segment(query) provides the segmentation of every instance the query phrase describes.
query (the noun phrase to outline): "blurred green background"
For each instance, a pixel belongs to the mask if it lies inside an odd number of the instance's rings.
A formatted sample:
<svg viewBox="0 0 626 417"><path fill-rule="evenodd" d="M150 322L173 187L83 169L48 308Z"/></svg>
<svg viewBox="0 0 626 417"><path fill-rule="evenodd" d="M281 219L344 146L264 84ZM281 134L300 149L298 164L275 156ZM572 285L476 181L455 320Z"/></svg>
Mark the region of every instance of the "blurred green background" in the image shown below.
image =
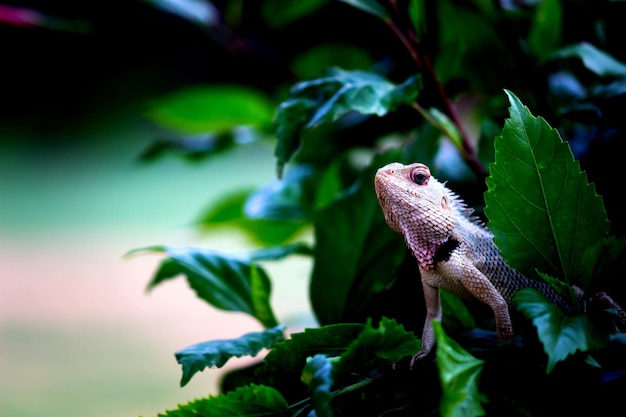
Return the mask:
<svg viewBox="0 0 626 417"><path fill-rule="evenodd" d="M246 248L251 244L233 230L201 235L191 222L219 194L240 186L250 186L273 177L273 161L265 145L233 152L224 158L200 165L171 160L147 166L138 163L136 157L152 136L151 130L139 125L82 138L82 144L54 151L40 152L24 146L3 146L0 158L1 176L0 256L1 260L0 317L1 374L0 385L0 414L4 416L61 416L87 414L92 416L151 415L198 397L217 392L218 370L207 370L184 388L177 387L181 374L172 352L199 341L236 337L247 331L260 330L260 326L248 316L218 311L198 300L182 278L165 284L146 297L144 289L160 258L147 255L122 260L122 255L130 249L155 244L186 245L200 244L227 251ZM298 321L298 311L307 311L306 279L275 281L274 301L278 316L289 322ZM307 265L297 261L274 266L273 277L285 276L279 268L288 268L305 278ZM107 140L110 134L125 139L113 147ZM244 359L225 367L241 366L248 362Z"/></svg>
<svg viewBox="0 0 626 417"><path fill-rule="evenodd" d="M246 315L220 312L197 299L183 279L167 282L146 296L145 288L160 259L156 254L122 258L128 250L151 245L202 245L226 251L239 250L254 246L241 232L227 228L203 234L194 222L223 195L241 189L248 189L275 179L272 137L226 151L218 157L195 162L171 156L147 163L139 158L155 141L178 134L146 116L155 100L184 88L208 83L223 85L235 80L256 80L258 90L280 76L264 58L227 50L232 41L212 38L207 28L218 12L202 1L52 2L0 2L0 35L4 49L0 71L3 81L0 109L0 415L13 417L89 415L93 417L151 415L217 391L221 370L206 370L183 389L178 386L181 373L172 353L191 344L211 339L237 337L248 331L260 330L260 325ZM302 258L266 266L273 279L273 305L280 320L295 327L311 321L306 293L309 264ZM226 365L225 370L245 365L253 359L243 358ZM249 63L264 63L255 67L259 72L251 72ZM262 73L269 68L274 77Z"/></svg>
<svg viewBox="0 0 626 417"><path fill-rule="evenodd" d="M236 337L245 332L258 329L258 324L247 316L219 312L198 300L182 279L163 285L147 297L144 289L158 262L158 257L146 255L128 259L121 258L130 249L155 244L185 245L200 244L228 251L246 247L249 243L233 232L214 233L208 236L198 234L190 221L219 193L242 184L249 186L273 174L271 158L258 158L259 151L236 152L211 164L190 165L180 161L170 161L150 166L139 166L135 157L151 136L143 128L130 128L108 132L129 140L111 147L104 137L83 137L89 145L42 153L18 147L3 147L0 159L1 171L0 261L1 267L0 310L0 347L1 351L0 414L4 416L61 416L85 414L94 416L151 415L193 398L216 392L218 371L209 369L185 388L179 388L180 369L172 352L193 343L218 338ZM295 293L304 292L304 282L292 286Z"/></svg>

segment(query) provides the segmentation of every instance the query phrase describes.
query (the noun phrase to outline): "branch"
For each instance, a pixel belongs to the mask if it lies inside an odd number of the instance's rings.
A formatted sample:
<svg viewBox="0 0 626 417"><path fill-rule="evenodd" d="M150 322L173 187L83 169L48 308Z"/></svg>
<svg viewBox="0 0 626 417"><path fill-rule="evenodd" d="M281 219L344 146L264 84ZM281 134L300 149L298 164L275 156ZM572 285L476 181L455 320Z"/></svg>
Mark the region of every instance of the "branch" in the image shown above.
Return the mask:
<svg viewBox="0 0 626 417"><path fill-rule="evenodd" d="M461 137L461 154L470 168L481 178L485 178L488 175L478 157L475 149L466 130L460 120L456 111L453 107L432 65L428 55L423 50L419 40L410 26L406 28L406 33L402 31L396 23L391 18L384 21L398 37L415 61L420 71L426 75L432 82L442 103L445 112L455 125ZM396 15L400 15L397 4L395 0L388 0L391 7L394 11Z"/></svg>

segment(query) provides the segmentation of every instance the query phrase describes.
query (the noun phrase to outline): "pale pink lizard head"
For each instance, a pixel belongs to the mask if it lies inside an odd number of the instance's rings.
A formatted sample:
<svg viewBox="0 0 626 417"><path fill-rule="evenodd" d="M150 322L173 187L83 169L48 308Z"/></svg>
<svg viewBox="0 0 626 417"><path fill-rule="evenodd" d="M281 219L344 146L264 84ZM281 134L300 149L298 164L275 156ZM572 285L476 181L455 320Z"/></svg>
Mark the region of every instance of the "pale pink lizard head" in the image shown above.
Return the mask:
<svg viewBox="0 0 626 417"><path fill-rule="evenodd" d="M432 176L428 167L420 163L405 165L398 163L391 163L379 169L375 177L375 187L379 202L384 213L387 222L391 228L405 236L412 236L420 241L420 245L424 246L437 245L445 241L451 234L455 223L454 198L445 187ZM419 242L407 242L415 245Z"/></svg>

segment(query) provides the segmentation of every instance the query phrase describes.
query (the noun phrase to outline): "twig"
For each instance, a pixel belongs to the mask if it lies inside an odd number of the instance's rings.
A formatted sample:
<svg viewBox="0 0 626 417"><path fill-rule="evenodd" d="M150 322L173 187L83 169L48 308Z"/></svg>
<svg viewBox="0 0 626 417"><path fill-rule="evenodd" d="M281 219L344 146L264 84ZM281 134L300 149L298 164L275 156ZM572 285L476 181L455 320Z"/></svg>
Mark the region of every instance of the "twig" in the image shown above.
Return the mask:
<svg viewBox="0 0 626 417"><path fill-rule="evenodd" d="M438 95L442 102L445 111L457 128L461 138L461 152L463 157L470 168L481 178L485 178L487 174L476 154L476 150L471 141L469 135L460 120L456 111L453 107L433 67L427 54L423 52L418 38L410 28L404 33L391 18L383 20L398 37L415 61L419 69L429 77L434 85ZM388 2L397 15L401 15L395 0L389 0Z"/></svg>

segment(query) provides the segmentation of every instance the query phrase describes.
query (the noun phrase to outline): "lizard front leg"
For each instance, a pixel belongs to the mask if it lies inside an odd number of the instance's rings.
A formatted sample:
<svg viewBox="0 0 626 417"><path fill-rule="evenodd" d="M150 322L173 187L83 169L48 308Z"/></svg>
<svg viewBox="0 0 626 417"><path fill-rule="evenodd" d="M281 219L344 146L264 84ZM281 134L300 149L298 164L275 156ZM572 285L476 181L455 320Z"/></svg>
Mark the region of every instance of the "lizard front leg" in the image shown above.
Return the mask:
<svg viewBox="0 0 626 417"><path fill-rule="evenodd" d="M429 279L423 275L430 274L426 271L420 271L422 276L422 284L424 293L426 309L426 316L422 333L421 350L414 355L410 363L410 367L412 368L415 362L427 356L435 345L435 338L432 324L432 320L441 321L442 313L441 309L439 289L437 287L433 286L428 283Z"/></svg>
<svg viewBox="0 0 626 417"><path fill-rule="evenodd" d="M503 342L513 335L513 329L507 302L489 279L480 271L465 257L455 252L451 256L449 260L445 262L441 262L436 266L444 278L444 282L449 279L451 286L450 290L455 293L454 288L460 283L472 296L486 304L491 308L494 314L498 341ZM442 288L447 289L445 285L441 285Z"/></svg>

